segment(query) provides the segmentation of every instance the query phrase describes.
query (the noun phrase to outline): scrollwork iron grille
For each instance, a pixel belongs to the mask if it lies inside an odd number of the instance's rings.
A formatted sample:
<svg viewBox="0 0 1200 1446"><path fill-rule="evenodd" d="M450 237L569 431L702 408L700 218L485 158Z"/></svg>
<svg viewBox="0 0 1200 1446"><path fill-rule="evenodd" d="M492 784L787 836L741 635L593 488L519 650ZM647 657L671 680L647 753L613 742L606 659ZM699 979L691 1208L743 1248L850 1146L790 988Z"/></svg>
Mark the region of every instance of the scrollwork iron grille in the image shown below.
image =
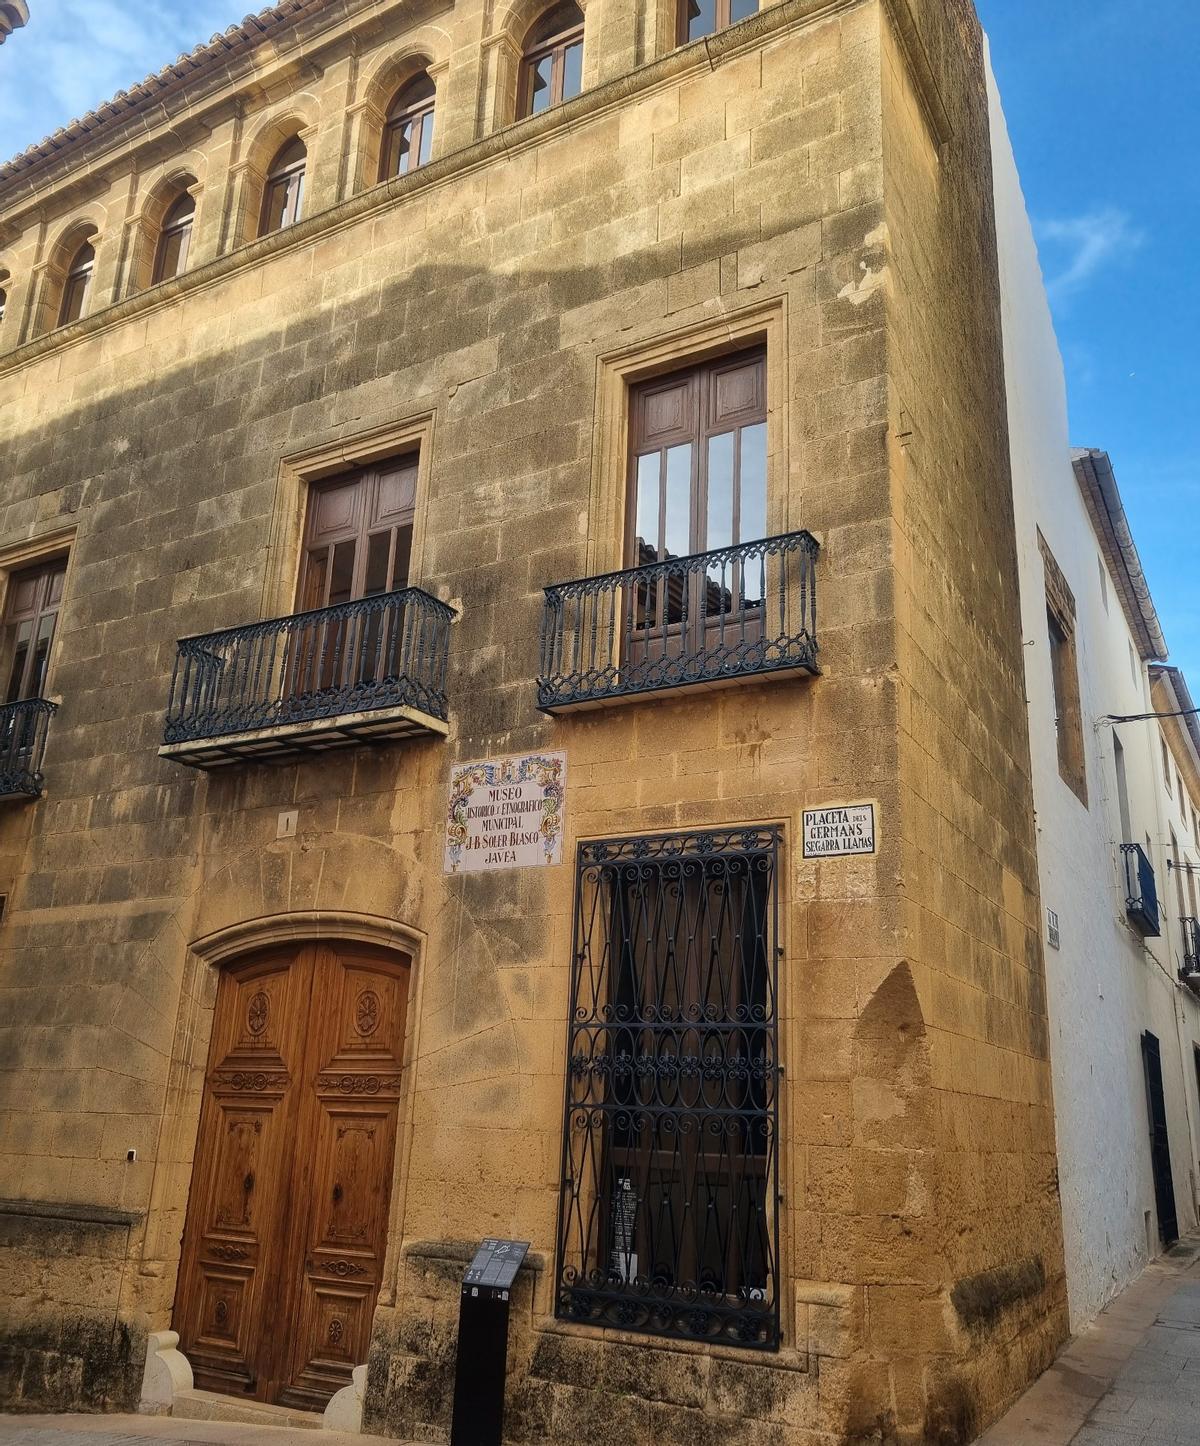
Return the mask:
<svg viewBox="0 0 1200 1446"><path fill-rule="evenodd" d="M1183 942L1183 963L1182 974L1185 979L1194 986L1200 984L1200 920L1194 917L1186 916L1181 919Z"/></svg>
<svg viewBox="0 0 1200 1446"><path fill-rule="evenodd" d="M33 698L13 702L0 706L0 796L25 796L36 798L41 795L44 783L42 768L50 718L57 710L57 704L41 698Z"/></svg>
<svg viewBox="0 0 1200 1446"><path fill-rule="evenodd" d="M608 701L622 696L779 671L817 671L815 563L820 546L808 532L802 531L545 588L538 703L543 710Z"/></svg>
<svg viewBox="0 0 1200 1446"><path fill-rule="evenodd" d="M557 1258L556 1312L562 1318L648 1334L775 1350L780 1341L777 1160L779 1067L777 1041L779 831L770 827L582 843L579 847Z"/></svg>
<svg viewBox="0 0 1200 1446"><path fill-rule="evenodd" d="M1144 850L1137 843L1126 843L1121 845L1125 873L1126 893L1126 909L1130 920L1144 937L1160 937L1160 918L1154 869Z"/></svg>
<svg viewBox="0 0 1200 1446"><path fill-rule="evenodd" d="M331 718L405 705L444 721L448 715L445 689L450 627L455 610L420 589L411 588L181 640L174 671L164 737L167 744L229 735L273 726Z"/></svg>

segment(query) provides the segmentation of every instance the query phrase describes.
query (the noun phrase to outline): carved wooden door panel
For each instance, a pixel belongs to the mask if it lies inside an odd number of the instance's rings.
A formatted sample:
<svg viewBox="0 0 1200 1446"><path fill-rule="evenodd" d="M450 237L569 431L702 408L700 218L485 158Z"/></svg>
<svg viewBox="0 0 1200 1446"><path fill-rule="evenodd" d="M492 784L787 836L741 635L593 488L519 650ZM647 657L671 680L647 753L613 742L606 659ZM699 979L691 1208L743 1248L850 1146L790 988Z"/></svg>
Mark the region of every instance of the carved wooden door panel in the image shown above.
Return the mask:
<svg viewBox="0 0 1200 1446"><path fill-rule="evenodd" d="M300 1263L286 1306L286 1318L293 1323L292 1348L279 1400L296 1407L322 1407L334 1391L349 1383L354 1365L366 1362L372 1317L382 1275L400 1092L409 969L401 962L367 949L320 948L315 965L312 1015L298 1133L306 1148L298 1159L290 1255Z"/></svg>
<svg viewBox="0 0 1200 1446"><path fill-rule="evenodd" d="M275 1329L275 1289L281 1265L280 1216L286 1204L310 1000L311 969L294 948L267 956L223 975L219 987L184 1242L175 1324L200 1387L222 1393L263 1396L270 1366L263 1346Z"/></svg>
<svg viewBox="0 0 1200 1446"><path fill-rule="evenodd" d="M398 1117L408 979L408 962L364 947L321 944L280 951L224 973L219 987L176 1306L176 1327L200 1388L319 1410L367 1358L371 1321L381 1279Z"/></svg>

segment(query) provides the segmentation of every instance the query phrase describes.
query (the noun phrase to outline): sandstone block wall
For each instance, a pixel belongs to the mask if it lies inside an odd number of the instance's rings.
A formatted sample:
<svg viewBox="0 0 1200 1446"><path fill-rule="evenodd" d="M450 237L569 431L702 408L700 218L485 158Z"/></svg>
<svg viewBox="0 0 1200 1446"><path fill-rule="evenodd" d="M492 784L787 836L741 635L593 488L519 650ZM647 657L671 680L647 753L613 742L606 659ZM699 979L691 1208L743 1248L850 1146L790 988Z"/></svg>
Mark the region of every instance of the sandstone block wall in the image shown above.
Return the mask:
<svg viewBox="0 0 1200 1446"><path fill-rule="evenodd" d="M633 1435L821 1445L893 1439L959 1441L1002 1402L1060 1331L1049 1109L1016 611L1007 607L1002 395L987 212L970 179L986 144L973 17L943 6L790 0L697 47L659 55L616 0L591 0L587 42L596 86L562 111L498 132L506 82L472 6L440 13L447 110L433 165L383 190L354 191L354 124L338 99L392 62L404 32L395 10L349 47L354 8L305 32L308 62L259 53L271 83L246 110L197 115L195 153L206 165L196 272L153 293L126 295L72 329L0 357L1 559L31 536L70 534L71 562L50 687L60 697L39 804L0 815L0 865L11 908L0 937L0 1170L14 1199L116 1207L134 1214L115 1315L133 1343L170 1322L216 977L203 942L258 921L396 920L420 939L385 1291L377 1311L366 1426L444 1436L462 1252L486 1233L531 1240L542 1262L521 1287L510 1428L515 1440L588 1439L619 1411ZM769 1358L564 1327L553 1320L553 1270L573 895L572 867L447 878L441 821L451 763L538 747L568 752L565 860L581 838L774 820L783 824L781 1241L784 1349ZM765 681L551 720L534 709L542 589L619 557L625 462L603 419L605 369L640 349L683 360L741 338L768 341L771 518L817 533L821 678ZM427 428L414 581L460 608L450 656L451 736L201 776L156 758L176 638L287 611L296 573L289 460L411 422ZM314 136L313 211L295 230L234 250L242 137L301 109ZM877 855L806 863L798 849L802 808L869 799L878 807ZM131 1404L117 1349L98 1397L69 1387L70 1346L55 1382L18 1377L17 1403ZM59 1264L61 1320L83 1320L86 1302ZM104 205L102 166L59 206ZM4 255L43 254L51 231L40 220ZM0 185L6 239L27 198ZM949 344L967 341L981 362L964 378ZM951 117L939 142L916 98ZM283 808L299 810L296 838L275 837Z"/></svg>

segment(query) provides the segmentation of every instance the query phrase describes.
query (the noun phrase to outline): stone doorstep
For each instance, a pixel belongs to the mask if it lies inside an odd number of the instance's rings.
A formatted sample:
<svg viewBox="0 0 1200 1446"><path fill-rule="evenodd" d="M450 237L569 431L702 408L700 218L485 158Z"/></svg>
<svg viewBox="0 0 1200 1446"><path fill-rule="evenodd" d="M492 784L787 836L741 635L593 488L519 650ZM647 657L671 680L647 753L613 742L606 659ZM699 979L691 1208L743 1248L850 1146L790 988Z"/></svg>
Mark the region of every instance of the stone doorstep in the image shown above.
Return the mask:
<svg viewBox="0 0 1200 1446"><path fill-rule="evenodd" d="M318 1430L323 1428L324 1420L321 1414L257 1401L249 1401L193 1388L176 1391L171 1406L171 1416L176 1419L239 1423L248 1425L286 1427L295 1429Z"/></svg>
<svg viewBox="0 0 1200 1446"><path fill-rule="evenodd" d="M130 1441L176 1443L180 1446L301 1446L310 1441L316 1446L416 1446L390 1439L326 1431L321 1437L310 1436L307 1428L286 1424L170 1417L155 1415L85 1414L24 1414L12 1416L0 1414L0 1444L12 1439L28 1446L31 1438L39 1438L43 1446L55 1446L65 1432L71 1446L81 1446L81 1437L95 1436L98 1446L130 1446ZM245 1403L232 1401L236 1407Z"/></svg>

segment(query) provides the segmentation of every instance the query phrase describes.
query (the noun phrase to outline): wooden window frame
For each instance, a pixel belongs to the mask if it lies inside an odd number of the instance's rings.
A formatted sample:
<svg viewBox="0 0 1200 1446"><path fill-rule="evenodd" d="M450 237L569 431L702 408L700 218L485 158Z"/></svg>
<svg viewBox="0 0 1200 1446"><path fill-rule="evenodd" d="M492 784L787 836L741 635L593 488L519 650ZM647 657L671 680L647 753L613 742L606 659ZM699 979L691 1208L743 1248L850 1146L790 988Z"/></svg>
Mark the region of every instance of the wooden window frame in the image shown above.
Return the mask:
<svg viewBox="0 0 1200 1446"><path fill-rule="evenodd" d="M50 685L53 669L55 643L59 634L59 622L67 594L75 530L55 533L0 554L0 576L3 594L0 598L0 664L3 668L3 683L7 694L13 657L13 630L22 619L13 617L14 587L25 575L61 570L62 580L53 609L38 608L34 621L45 615L54 615L54 625L49 638L40 689L36 694L21 689L20 698L36 696L51 699ZM28 668L34 655L31 651Z"/></svg>
<svg viewBox="0 0 1200 1446"><path fill-rule="evenodd" d="M378 181L383 182L409 174L432 159L431 148L435 125L436 85L427 69L409 78L393 97L384 126L381 148ZM411 124L414 128L408 154L418 158L403 169L396 169L393 156L397 136L404 127ZM417 88L422 80L427 81L433 92L403 105L405 95ZM430 155L423 161L420 156L428 144Z"/></svg>
<svg viewBox="0 0 1200 1446"><path fill-rule="evenodd" d="M1044 567L1048 649L1056 735L1056 746L1060 776L1084 807L1088 807L1085 742L1083 728L1076 635L1076 606L1073 593L1039 527L1037 537Z"/></svg>
<svg viewBox="0 0 1200 1446"><path fill-rule="evenodd" d="M786 297L774 297L715 318L706 317L667 333L645 336L598 358L592 453L592 472L586 557L581 575L594 576L625 568L630 442L630 393L635 384L760 345L766 350L767 442L767 535L782 535L802 525L802 486L790 463L790 395Z"/></svg>
<svg viewBox="0 0 1200 1446"><path fill-rule="evenodd" d="M333 606L328 598L333 573L327 569L319 599L314 593L315 570L318 552L331 556L334 548L347 542L354 542L355 556L348 602L375 595L365 590L371 539L386 532L389 540L385 572L389 585L382 592L398 591L413 585L412 539L415 528L416 499L420 478L420 455L416 449L407 449L401 453L314 483L308 489L303 551L297 580L296 613ZM376 505L381 474L410 462L413 470L413 504L396 515L397 520L373 526L370 519ZM313 535L318 519L318 498L325 493L350 487L362 487L362 496L355 502L356 512L354 524L317 540ZM397 582L393 576L398 562L398 535L406 528L408 532L408 546L403 579Z"/></svg>
<svg viewBox="0 0 1200 1446"><path fill-rule="evenodd" d="M418 456L417 490L409 573L410 585L420 585L423 569L429 495L430 460L433 448L434 414L427 411L387 426L346 437L336 437L323 444L281 459L268 546L268 565L260 616L267 618L287 617L294 611L304 555L309 491L313 486L360 468L412 452Z"/></svg>
<svg viewBox="0 0 1200 1446"><path fill-rule="evenodd" d="M308 146L298 134L284 142L276 152L264 185L259 221L259 237L271 235L289 228L302 220L305 182L309 159ZM284 205L279 225L268 225L273 199L280 190L284 195ZM280 165L280 158L297 144L305 150L303 157L284 165Z"/></svg>
<svg viewBox="0 0 1200 1446"><path fill-rule="evenodd" d="M81 319L86 315L88 302L94 277L96 255L93 242L89 239L81 242L76 249L68 266L64 280L58 310L57 326L62 327ZM70 314L77 295L78 307ZM86 250L89 254L85 261L80 260Z"/></svg>
<svg viewBox="0 0 1200 1446"><path fill-rule="evenodd" d="M175 200L167 211L157 239L151 285L179 277L186 269L192 240L196 208L195 198L186 190ZM175 268L168 276L165 270L167 249L174 236L180 236L180 248ZM190 209L173 220L184 206L185 202L190 202Z"/></svg>
<svg viewBox="0 0 1200 1446"><path fill-rule="evenodd" d="M733 0L714 0L714 23L712 29L701 32L695 36L688 37L688 0L677 0L676 9L676 45L683 46L721 31L750 18L749 14L736 20L732 18Z"/></svg>
<svg viewBox="0 0 1200 1446"><path fill-rule="evenodd" d="M567 51L576 45L583 46L585 29L583 16L581 10L579 22L573 22L568 28L560 29L533 44L527 43L522 55L518 111L518 120L533 116L534 80L537 65L548 56L551 60L551 74L550 97L545 110L551 109L574 96L564 96ZM535 36L540 29L560 12L564 12L569 8L580 9L570 1L555 6L541 17L530 33ZM581 55L581 88L582 92L582 59Z"/></svg>

